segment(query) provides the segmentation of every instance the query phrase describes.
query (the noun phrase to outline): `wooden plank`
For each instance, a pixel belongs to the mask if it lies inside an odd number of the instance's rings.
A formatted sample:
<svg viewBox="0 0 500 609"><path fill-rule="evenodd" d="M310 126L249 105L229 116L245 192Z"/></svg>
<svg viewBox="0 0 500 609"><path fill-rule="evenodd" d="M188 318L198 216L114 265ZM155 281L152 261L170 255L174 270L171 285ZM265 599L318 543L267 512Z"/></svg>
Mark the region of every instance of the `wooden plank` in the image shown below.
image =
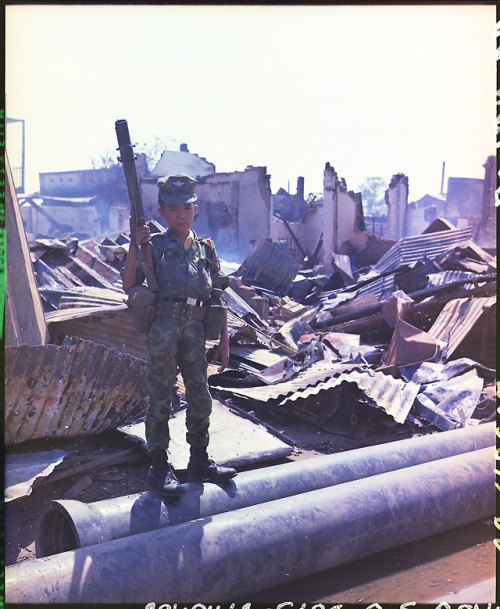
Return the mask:
<svg viewBox="0 0 500 609"><path fill-rule="evenodd" d="M132 462L144 459L144 453L135 449L127 449L90 460L87 462L77 466L55 471L51 474L43 478L37 478L36 485L43 485L50 484L63 479L71 477L75 475L105 466L113 465L126 462Z"/></svg>
<svg viewBox="0 0 500 609"><path fill-rule="evenodd" d="M5 199L6 215L5 222L7 238L6 291L5 314L5 346L17 346L21 344L38 345L43 345L48 343L49 338L40 296L38 292L27 241L10 167L6 155L5 160Z"/></svg>

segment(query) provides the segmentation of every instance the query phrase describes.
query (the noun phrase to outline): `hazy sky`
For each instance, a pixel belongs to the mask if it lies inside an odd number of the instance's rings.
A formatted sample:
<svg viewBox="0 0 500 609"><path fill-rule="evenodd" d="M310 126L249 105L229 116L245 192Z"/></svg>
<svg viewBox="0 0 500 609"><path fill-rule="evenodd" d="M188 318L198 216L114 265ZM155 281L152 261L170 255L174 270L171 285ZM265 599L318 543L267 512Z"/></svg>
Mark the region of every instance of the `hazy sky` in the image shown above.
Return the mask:
<svg viewBox="0 0 500 609"><path fill-rule="evenodd" d="M325 162L329 162L353 191L369 176L379 176L389 182L393 174L403 172L409 177L410 201L440 190L443 161L447 177L484 177L483 163L495 150L496 122L496 44L495 5L303 6L14 5L6 7L6 116L26 120L26 192L39 190L38 172L88 169L100 154L116 154L115 119L127 119L133 143L143 144L157 137L188 143L189 150L215 164L217 171L243 171L247 165L267 166L273 193L281 187L295 192L298 175L305 177L305 192L321 192ZM11 125L7 132L7 149L12 166L18 164L20 138Z"/></svg>

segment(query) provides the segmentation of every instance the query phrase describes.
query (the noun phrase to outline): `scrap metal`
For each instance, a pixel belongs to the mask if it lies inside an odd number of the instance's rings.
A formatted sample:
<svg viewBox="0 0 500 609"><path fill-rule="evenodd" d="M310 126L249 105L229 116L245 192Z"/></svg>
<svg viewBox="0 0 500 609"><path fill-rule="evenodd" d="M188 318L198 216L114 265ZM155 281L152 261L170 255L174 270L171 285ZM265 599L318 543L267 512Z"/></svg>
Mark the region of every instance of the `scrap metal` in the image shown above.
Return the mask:
<svg viewBox="0 0 500 609"><path fill-rule="evenodd" d="M99 433L139 419L145 414L147 393L144 363L118 351L88 341L78 340L77 344L62 346L55 345L7 347L5 355L5 440L7 445L38 438L67 437Z"/></svg>
<svg viewBox="0 0 500 609"><path fill-rule="evenodd" d="M297 273L301 265L295 260L284 253L277 247L260 236L253 245L250 252L240 267L235 274L239 276L243 276L247 279L274 291L279 295L285 295L290 287L293 279Z"/></svg>

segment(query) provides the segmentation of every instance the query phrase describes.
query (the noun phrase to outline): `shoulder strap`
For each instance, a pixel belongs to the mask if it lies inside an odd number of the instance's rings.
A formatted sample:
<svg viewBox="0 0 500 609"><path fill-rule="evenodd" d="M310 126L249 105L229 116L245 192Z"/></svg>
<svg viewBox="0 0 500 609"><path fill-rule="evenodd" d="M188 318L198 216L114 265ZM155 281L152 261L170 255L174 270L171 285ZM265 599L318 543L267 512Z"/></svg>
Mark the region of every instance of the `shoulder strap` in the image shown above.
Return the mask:
<svg viewBox="0 0 500 609"><path fill-rule="evenodd" d="M139 264L144 275L149 289L154 292L158 291L158 286L155 274L151 270L144 261L142 254L141 249L136 246L136 260L138 260Z"/></svg>

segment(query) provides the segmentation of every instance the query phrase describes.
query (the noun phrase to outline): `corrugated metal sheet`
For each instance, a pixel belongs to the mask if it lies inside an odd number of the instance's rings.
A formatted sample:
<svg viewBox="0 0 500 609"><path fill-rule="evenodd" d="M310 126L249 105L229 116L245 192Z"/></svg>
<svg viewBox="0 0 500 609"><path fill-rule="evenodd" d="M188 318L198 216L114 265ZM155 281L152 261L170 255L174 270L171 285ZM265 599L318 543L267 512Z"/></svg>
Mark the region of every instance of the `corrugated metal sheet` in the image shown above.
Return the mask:
<svg viewBox="0 0 500 609"><path fill-rule="evenodd" d="M301 266L297 261L284 253L274 245L260 237L254 243L250 252L238 270L235 274L273 291L279 295L285 295L288 291L294 278Z"/></svg>
<svg viewBox="0 0 500 609"><path fill-rule="evenodd" d="M278 404L279 407L302 398L306 398L312 395L316 395L320 392L339 386L342 382L354 383L374 402L374 406L381 408L388 414L393 417L396 422L401 423L405 421L418 393L420 386L411 382L407 383L384 373L371 370L362 371L352 370L314 386L301 389Z"/></svg>
<svg viewBox="0 0 500 609"><path fill-rule="evenodd" d="M404 264L415 262L424 258L424 256L431 259L448 250L454 247L462 246L466 246L472 235L472 228L468 227L460 230L446 230L440 232L407 237L400 240L374 265L373 270L377 273L382 273L389 270L393 270Z"/></svg>
<svg viewBox="0 0 500 609"><path fill-rule="evenodd" d="M429 280L428 283L428 287L444 286L454 282L464 281L468 279L472 282L480 281L481 277L477 273L453 270L449 270L438 273L432 273L428 275ZM466 287L472 284L465 284Z"/></svg>
<svg viewBox="0 0 500 609"><path fill-rule="evenodd" d="M147 356L145 341L145 335L138 333L132 325L127 307L123 304L114 306L83 307L69 308L51 312L46 314L46 319L51 334L55 339L66 336L75 336L114 348L135 358L146 360Z"/></svg>
<svg viewBox="0 0 500 609"><path fill-rule="evenodd" d="M250 347L240 346L231 346L230 352L230 356L240 360L245 367L258 371L260 371L273 365L284 359L283 355L277 354L265 349L258 349Z"/></svg>
<svg viewBox="0 0 500 609"><path fill-rule="evenodd" d="M140 419L146 412L146 385L144 363L117 351L88 341L77 341L76 345L60 346L55 345L8 347L5 354L5 440L8 445L38 438L63 437L97 434Z"/></svg>
<svg viewBox="0 0 500 609"><path fill-rule="evenodd" d="M306 387L315 385L320 382L339 374L360 368L360 364L334 364L324 361L320 361L314 363L308 368L297 375L293 379L269 386L242 388L231 388L232 392L241 396L259 401L266 402L289 396Z"/></svg>
<svg viewBox="0 0 500 609"><path fill-rule="evenodd" d="M447 303L428 332L433 338L446 342L448 345L446 359L449 359L458 346L465 338L484 311L496 304L496 296L481 298L464 298L452 300Z"/></svg>
<svg viewBox="0 0 500 609"><path fill-rule="evenodd" d="M409 412L417 394L420 386L414 383L404 381L383 373L364 368L357 364L329 364L325 362L317 362L308 369L300 373L293 379L271 386L244 388L232 388L231 392L242 397L263 402L278 401L274 406L281 407L289 405L298 400L338 386L343 382L355 383L364 393L374 401L377 406L383 409L399 423L403 423Z"/></svg>

